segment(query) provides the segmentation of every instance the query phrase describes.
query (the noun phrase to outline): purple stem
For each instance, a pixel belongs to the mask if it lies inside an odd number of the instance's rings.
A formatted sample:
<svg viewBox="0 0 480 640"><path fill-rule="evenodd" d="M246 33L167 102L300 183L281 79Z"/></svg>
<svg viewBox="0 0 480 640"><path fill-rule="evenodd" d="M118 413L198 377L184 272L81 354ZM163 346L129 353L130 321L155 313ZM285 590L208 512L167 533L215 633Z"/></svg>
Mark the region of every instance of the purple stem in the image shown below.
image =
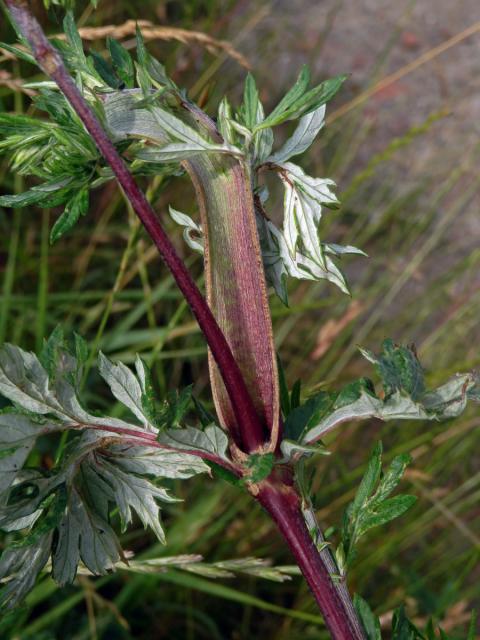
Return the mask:
<svg viewBox="0 0 480 640"><path fill-rule="evenodd" d="M343 584L335 584L327 565L322 558L309 532L300 508L299 498L295 490L283 482L278 484L268 480L262 484L256 497L273 520L292 552L298 565L302 572L321 611L331 635L334 640L365 640L364 632L358 620L349 595Z"/></svg>
<svg viewBox="0 0 480 640"><path fill-rule="evenodd" d="M39 65L57 84L72 106L113 171L127 198L157 247L197 320L220 371L238 423L242 427L235 430L232 435L237 445L249 452L257 449L264 444L263 425L256 411L240 370L233 356L229 345L206 302L158 220L153 209L129 172L125 164L94 114L69 75L59 55L48 41L40 25L31 13L26 0L6 0L6 4L21 32L28 42Z"/></svg>

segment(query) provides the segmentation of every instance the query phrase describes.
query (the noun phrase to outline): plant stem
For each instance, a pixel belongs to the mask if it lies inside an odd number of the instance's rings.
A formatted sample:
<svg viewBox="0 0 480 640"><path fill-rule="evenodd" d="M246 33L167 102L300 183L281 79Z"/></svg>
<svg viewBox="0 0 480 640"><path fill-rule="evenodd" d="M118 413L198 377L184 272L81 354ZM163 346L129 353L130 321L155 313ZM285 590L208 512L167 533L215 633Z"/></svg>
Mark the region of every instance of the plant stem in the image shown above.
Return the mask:
<svg viewBox="0 0 480 640"><path fill-rule="evenodd" d="M228 341L259 415L270 437L269 450L275 450L279 437L279 395L276 359L267 289L256 222L251 178L247 163L222 154L202 154L188 160L185 165L194 185L199 208L204 238L204 258L207 301ZM210 359L210 378L216 411L222 425L230 430L236 421L218 369ZM205 114L196 113L196 124L200 122L212 137L219 135L213 122L205 124Z"/></svg>
<svg viewBox="0 0 480 640"><path fill-rule="evenodd" d="M324 617L327 626L334 640L364 640L365 636L357 617L350 597L343 582L336 583L334 578L329 570L327 563L315 545L307 527L300 508L300 499L293 487L281 481L267 480L260 487L259 491L255 497L270 515L292 552L303 574Z"/></svg>
<svg viewBox="0 0 480 640"><path fill-rule="evenodd" d="M57 84L80 118L114 173L133 209L150 235L199 323L218 367L230 399L237 423L231 432L236 444L250 453L264 444L263 424L257 413L244 379L227 341L211 311L157 219L155 213L136 183L97 119L70 77L60 57L50 44L38 23L32 15L25 0L5 0L5 3L23 35L27 40L39 65ZM283 478L276 472L267 480L252 489L252 493L269 514L286 541L306 579L324 617L327 626L334 640L364 640L364 635L344 585L336 584L328 563L319 552L309 532L300 508L300 500L286 471ZM140 438L133 429L131 434L125 434L134 443L141 443L145 446L162 447L149 436ZM231 464L231 472L241 474L238 465ZM106 427L97 427L106 431Z"/></svg>
<svg viewBox="0 0 480 640"><path fill-rule="evenodd" d="M159 222L153 210L94 114L69 75L59 55L48 41L41 27L30 11L26 0L6 0L6 4L19 29L30 45L35 59L44 72L54 80L81 120L102 154L112 169L127 198L157 247L164 261L171 272L197 320L219 369L233 407L237 422L243 428L232 430L232 435L237 445L247 451L254 451L264 444L263 425L256 411L240 370L233 356L229 345L207 304Z"/></svg>

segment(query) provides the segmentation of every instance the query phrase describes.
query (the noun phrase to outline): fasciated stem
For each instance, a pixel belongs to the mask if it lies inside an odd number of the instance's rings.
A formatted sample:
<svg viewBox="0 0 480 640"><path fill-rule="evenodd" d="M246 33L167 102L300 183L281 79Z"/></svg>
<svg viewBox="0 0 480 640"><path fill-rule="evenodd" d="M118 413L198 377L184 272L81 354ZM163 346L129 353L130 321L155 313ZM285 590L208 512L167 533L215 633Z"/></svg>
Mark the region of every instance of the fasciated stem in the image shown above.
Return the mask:
<svg viewBox="0 0 480 640"><path fill-rule="evenodd" d="M158 220L154 211L132 176L93 112L75 85L59 55L48 41L41 27L30 11L28 4L25 0L5 0L5 3L21 32L30 45L35 58L39 65L57 84L81 120L115 175L133 209L138 216L157 247L163 259L188 303L205 337L222 377L237 421L232 427L232 436L237 446L248 452L258 449L264 445L264 429L235 358L225 337L206 302Z"/></svg>
<svg viewBox="0 0 480 640"><path fill-rule="evenodd" d="M247 164L227 155L204 154L187 161L185 165L194 185L201 216L205 250L205 279L208 304L228 341L265 429L265 440L269 441L268 450L275 450L279 437L279 395L276 359L267 290L256 223L251 180ZM216 410L222 425L230 430L237 423L217 365L210 359L210 377Z"/></svg>
<svg viewBox="0 0 480 640"><path fill-rule="evenodd" d="M336 583L327 563L315 545L306 525L300 506L300 499L293 486L281 481L268 480L263 482L255 496L259 502L272 518L295 558L323 615L326 624L334 640L365 640L365 636L357 617L349 594L343 583Z"/></svg>

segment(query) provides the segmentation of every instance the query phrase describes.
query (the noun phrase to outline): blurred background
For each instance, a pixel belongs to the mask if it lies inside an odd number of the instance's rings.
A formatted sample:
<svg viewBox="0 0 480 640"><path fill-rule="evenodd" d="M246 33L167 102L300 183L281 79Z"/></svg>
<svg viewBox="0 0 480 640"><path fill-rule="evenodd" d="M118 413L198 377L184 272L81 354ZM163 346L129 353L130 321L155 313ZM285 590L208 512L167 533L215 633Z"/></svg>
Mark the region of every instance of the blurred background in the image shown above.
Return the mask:
<svg viewBox="0 0 480 640"><path fill-rule="evenodd" d="M371 258L350 258L344 265L352 292L351 299L329 284L291 283L289 309L272 298L275 335L290 386L301 377L305 394L329 384L333 389L372 370L357 352L357 344L378 351L384 338L415 344L432 387L456 372L478 367L480 362L480 195L480 6L477 0L271 0L208 0L162 1L101 0L96 11L79 1L77 14L87 47L103 52L107 33L133 48L134 20L150 20L149 50L165 63L171 76L212 114L224 92L234 104L240 102L247 67L253 71L268 111L293 83L301 64L309 63L315 83L344 71L351 76L328 109L328 126L301 163L311 175L334 178L343 208L325 216L324 237L362 247ZM45 337L58 323L85 336L93 348L130 364L137 352L153 363L159 393L195 382L195 392L209 403L205 346L196 325L157 255L113 183L97 191L88 215L61 242L49 247L48 234L58 210L0 210L0 340L39 350ZM328 443L334 455L314 460L318 515L324 527L338 527L344 508L353 495L375 440L383 439L386 460L408 450L414 457L402 489L419 497L416 507L389 526L373 530L363 541L349 579L351 590L363 594L388 628L392 610L404 601L412 618L421 624L433 615L454 638L464 638L471 607L479 604L480 507L480 418L474 407L457 420L444 423L364 423L345 425ZM298 576L282 585L250 578L212 581L193 575L170 572L149 577L123 573L98 579L82 578L60 592L46 576L29 596L25 607L0 621L0 637L79 640L102 639L324 639L328 637L307 588ZM125 547L147 557L199 552L209 561L253 555L269 558L276 564L291 564L290 555L258 507L233 487L201 477L172 487L185 501L163 508L168 544L163 548L138 524L123 537ZM149 189L156 208L201 284L202 260L190 253L166 213L168 204L195 216L193 193L186 177L171 183L154 182ZM37 71L0 50L0 110L32 113L29 93L21 82L41 77ZM101 382L92 373L84 394L89 406L118 412ZM0 193L23 191L26 182L10 173L7 158L0 158ZM31 2L50 34L61 32L61 13L43 11L42 2ZM34 461L48 465L56 451L46 442ZM274 190L269 210L274 218L281 215L281 193ZM12 43L15 36L2 16L0 40Z"/></svg>

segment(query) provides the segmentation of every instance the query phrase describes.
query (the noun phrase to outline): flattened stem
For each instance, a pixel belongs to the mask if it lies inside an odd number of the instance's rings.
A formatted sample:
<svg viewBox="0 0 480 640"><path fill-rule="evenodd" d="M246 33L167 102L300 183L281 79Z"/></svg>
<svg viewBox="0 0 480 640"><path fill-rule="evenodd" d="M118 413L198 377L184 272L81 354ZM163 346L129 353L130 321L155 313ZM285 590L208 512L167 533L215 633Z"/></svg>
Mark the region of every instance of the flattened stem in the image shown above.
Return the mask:
<svg viewBox="0 0 480 640"><path fill-rule="evenodd" d="M261 448L264 443L264 435L263 424L257 413L240 370L233 356L229 345L210 309L159 222L154 211L132 176L93 112L80 93L68 73L60 57L48 41L41 27L30 11L28 4L25 0L5 0L6 5L21 32L29 43L36 60L41 67L57 84L81 120L102 154L112 169L127 198L154 242L196 318L218 367L227 390L236 419L231 432L237 446L246 451L251 451ZM242 424L242 432L235 426Z"/></svg>
<svg viewBox="0 0 480 640"><path fill-rule="evenodd" d="M207 299L210 307L231 348L234 357L239 366L256 409L262 420L265 432L265 451L275 450L279 433L279 396L277 367L264 271L256 225L251 181L247 166L242 162L226 155L216 154L202 154L184 163L194 184L199 205L205 238L205 264ZM244 427L237 420L214 358L209 357L211 383L217 412L223 425L230 429L239 428L243 433Z"/></svg>

